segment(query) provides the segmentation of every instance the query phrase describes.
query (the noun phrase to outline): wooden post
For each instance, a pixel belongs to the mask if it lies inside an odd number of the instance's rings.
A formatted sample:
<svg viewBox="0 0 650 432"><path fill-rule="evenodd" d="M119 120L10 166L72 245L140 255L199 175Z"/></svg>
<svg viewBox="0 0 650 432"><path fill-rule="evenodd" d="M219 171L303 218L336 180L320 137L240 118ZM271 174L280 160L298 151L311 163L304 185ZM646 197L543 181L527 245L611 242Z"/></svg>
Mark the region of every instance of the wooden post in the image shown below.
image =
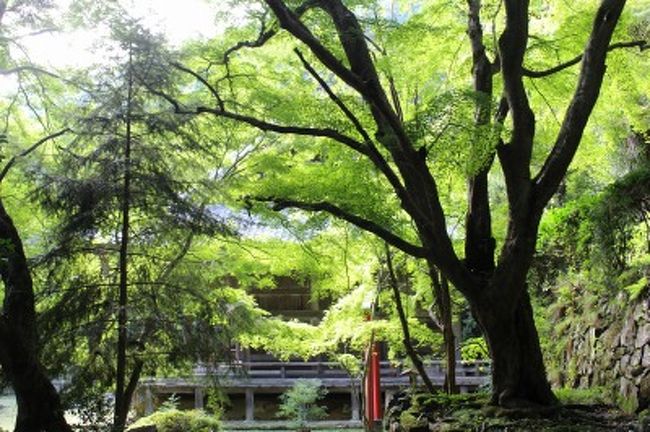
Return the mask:
<svg viewBox="0 0 650 432"><path fill-rule="evenodd" d="M152 390L150 386L146 386L145 388L144 405L144 412L145 416L147 416L154 413L154 407Z"/></svg>
<svg viewBox="0 0 650 432"><path fill-rule="evenodd" d="M391 390L387 390L383 393L385 394L385 398L384 411L386 412L388 409L389 404L393 398L395 393L395 392Z"/></svg>
<svg viewBox="0 0 650 432"><path fill-rule="evenodd" d="M194 388L194 395L195 401L194 405L195 409L199 410L203 410L204 408L204 391L202 387L198 386Z"/></svg>
<svg viewBox="0 0 650 432"><path fill-rule="evenodd" d="M356 383L353 385L355 386L355 390L350 392L351 402L351 420L354 421L359 421L360 419L359 413L360 409L359 398L359 393L356 389Z"/></svg>
<svg viewBox="0 0 650 432"><path fill-rule="evenodd" d="M460 320L452 323L452 332L454 336L455 347L456 357L457 361L462 359L461 358L461 344L460 344L462 336L462 324Z"/></svg>
<svg viewBox="0 0 650 432"><path fill-rule="evenodd" d="M246 404L245 419L247 421L253 421L254 419L254 390L250 388L247 388L245 392L245 400Z"/></svg>

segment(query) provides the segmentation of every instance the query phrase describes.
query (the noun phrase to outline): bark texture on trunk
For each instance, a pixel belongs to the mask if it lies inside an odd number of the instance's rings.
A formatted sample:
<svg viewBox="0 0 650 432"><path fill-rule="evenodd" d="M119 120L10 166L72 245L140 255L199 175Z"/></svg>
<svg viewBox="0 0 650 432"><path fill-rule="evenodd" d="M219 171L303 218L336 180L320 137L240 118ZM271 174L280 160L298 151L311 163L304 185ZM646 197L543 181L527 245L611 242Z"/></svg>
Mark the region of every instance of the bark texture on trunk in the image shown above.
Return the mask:
<svg viewBox="0 0 650 432"><path fill-rule="evenodd" d="M15 432L71 432L72 430L65 420L58 393L46 375L42 367L35 356L26 345L19 330L8 324L3 333L1 342L3 346L0 360L4 373L11 384L16 396L17 408L17 414Z"/></svg>
<svg viewBox="0 0 650 432"><path fill-rule="evenodd" d="M15 393L18 411L15 432L72 432L65 420L59 396L47 376L38 358L37 337L33 285L22 242L11 218L0 201L0 270L5 292L2 313L0 317L0 365L4 374L10 383Z"/></svg>
<svg viewBox="0 0 650 432"><path fill-rule="evenodd" d="M492 394L491 403L506 407L518 407L536 405L555 405L557 401L548 383L537 331L534 322L532 308L528 294L524 289L514 310L507 312L488 304L473 304L473 311L483 330L489 348L492 361Z"/></svg>

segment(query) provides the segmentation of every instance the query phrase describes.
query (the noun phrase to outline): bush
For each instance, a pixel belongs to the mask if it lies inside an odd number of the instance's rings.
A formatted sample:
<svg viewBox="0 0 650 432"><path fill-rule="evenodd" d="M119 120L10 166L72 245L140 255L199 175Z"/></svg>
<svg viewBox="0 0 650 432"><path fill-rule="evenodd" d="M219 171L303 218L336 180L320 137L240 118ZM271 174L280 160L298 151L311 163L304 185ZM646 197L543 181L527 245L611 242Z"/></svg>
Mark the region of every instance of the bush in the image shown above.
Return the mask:
<svg viewBox="0 0 650 432"><path fill-rule="evenodd" d="M299 427L303 427L307 421L320 419L326 417L326 412L325 407L319 406L316 403L325 396L326 391L322 386L321 380L315 379L298 379L292 388L288 390L280 397L281 402L277 416L287 418L294 421Z"/></svg>
<svg viewBox="0 0 650 432"><path fill-rule="evenodd" d="M488 349L487 344L483 338L484 337L474 337L465 340L461 342L461 348L460 348L462 360L467 361L485 360L490 358Z"/></svg>
<svg viewBox="0 0 650 432"><path fill-rule="evenodd" d="M216 432L221 431L221 424L219 420L212 416L208 415L204 412L199 410L183 411L175 409L162 410L139 420L126 430L130 430L139 427L154 425L157 427L157 432Z"/></svg>

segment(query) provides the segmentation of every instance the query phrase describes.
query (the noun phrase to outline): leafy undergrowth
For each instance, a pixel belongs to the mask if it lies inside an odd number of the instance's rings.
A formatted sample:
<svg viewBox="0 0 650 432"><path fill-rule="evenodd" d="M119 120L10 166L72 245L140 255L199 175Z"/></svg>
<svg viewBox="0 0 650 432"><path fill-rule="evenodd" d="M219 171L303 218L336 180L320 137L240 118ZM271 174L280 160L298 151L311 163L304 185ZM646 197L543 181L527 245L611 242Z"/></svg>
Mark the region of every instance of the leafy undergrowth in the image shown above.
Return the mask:
<svg viewBox="0 0 650 432"><path fill-rule="evenodd" d="M458 395L451 396L443 395L417 395L411 399L407 393L403 393L391 402L386 417L388 431L396 432L426 432L430 431L451 432L527 432L531 431L552 432L570 432L641 431L650 430L646 424L644 429L640 418L626 414L614 406L601 404L569 404L554 408L527 408L507 409L488 405L488 396L484 394Z"/></svg>

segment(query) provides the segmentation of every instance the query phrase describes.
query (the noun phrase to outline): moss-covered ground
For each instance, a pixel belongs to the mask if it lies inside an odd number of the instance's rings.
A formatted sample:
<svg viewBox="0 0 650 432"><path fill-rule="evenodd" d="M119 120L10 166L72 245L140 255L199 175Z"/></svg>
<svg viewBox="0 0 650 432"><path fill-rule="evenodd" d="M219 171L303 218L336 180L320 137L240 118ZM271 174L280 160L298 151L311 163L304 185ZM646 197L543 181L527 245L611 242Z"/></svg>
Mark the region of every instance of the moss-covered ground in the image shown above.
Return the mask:
<svg viewBox="0 0 650 432"><path fill-rule="evenodd" d="M427 432L431 431L450 432L581 432L601 432L610 431L641 432L650 431L650 422L642 415L627 414L615 406L599 403L587 404L578 404L572 403L550 408L540 408L532 407L526 408L506 409L489 405L487 395L483 394L450 396L444 395L416 395L412 397L403 393L392 405L387 413L385 428L393 432Z"/></svg>

